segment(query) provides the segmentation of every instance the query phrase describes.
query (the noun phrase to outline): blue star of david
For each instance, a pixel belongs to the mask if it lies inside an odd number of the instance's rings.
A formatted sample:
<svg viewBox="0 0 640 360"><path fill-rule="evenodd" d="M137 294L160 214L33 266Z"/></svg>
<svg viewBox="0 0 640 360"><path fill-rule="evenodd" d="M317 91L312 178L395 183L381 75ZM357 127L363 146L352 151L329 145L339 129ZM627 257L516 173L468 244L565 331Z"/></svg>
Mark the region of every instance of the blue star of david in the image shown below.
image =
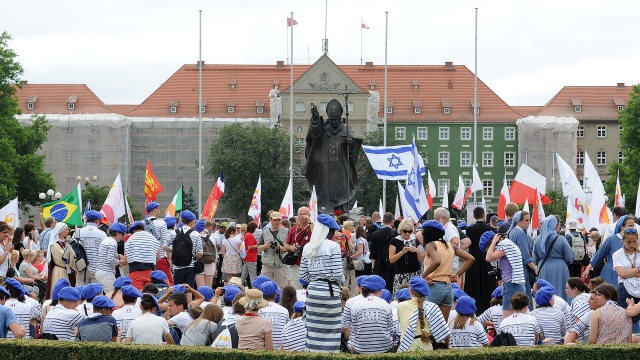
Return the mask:
<svg viewBox="0 0 640 360"><path fill-rule="evenodd" d="M411 170L408 175L407 186L415 186L415 181L412 181L412 180L415 176L415 168L412 167Z"/></svg>
<svg viewBox="0 0 640 360"><path fill-rule="evenodd" d="M403 165L400 158L394 154L391 154L393 155L389 158L388 159L389 163L389 167L393 167L397 170L400 165ZM396 160L395 164L394 165L394 160Z"/></svg>

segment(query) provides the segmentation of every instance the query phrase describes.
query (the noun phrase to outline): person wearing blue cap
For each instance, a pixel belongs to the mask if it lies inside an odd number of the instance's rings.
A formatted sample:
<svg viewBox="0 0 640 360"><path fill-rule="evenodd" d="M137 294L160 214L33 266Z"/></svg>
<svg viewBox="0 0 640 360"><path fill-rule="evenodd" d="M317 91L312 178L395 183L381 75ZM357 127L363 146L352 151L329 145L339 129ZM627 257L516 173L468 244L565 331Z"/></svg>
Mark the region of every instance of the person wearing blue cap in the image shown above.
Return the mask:
<svg viewBox="0 0 640 360"><path fill-rule="evenodd" d="M491 294L492 298L489 308L482 313L477 319L486 327L493 327L494 329L498 329L502 320L503 315L502 310L502 286L498 286Z"/></svg>
<svg viewBox="0 0 640 360"><path fill-rule="evenodd" d="M196 278L196 272L194 268L196 261L203 256L203 247L201 235L194 229L196 224L196 216L190 210L186 210L181 213L181 218L183 223L183 227L176 231L176 236L168 240L164 245L164 249L170 258L173 265L174 274L174 282L177 284L187 284L192 287L196 287L195 276Z"/></svg>
<svg viewBox="0 0 640 360"><path fill-rule="evenodd" d="M476 318L475 313L477 309L475 304L476 300L466 295L458 298L456 308L457 314L454 320L449 322L449 328L451 333L450 340L451 349L466 349L486 347L489 343L486 333L482 325Z"/></svg>
<svg viewBox="0 0 640 360"><path fill-rule="evenodd" d="M168 224L165 219L160 218L162 215L160 208L160 204L156 202L151 202L145 206L148 214L144 221L145 225L145 229L152 230L151 234L159 241L159 252L160 259L156 263L156 269L165 273L170 280L170 285L173 285L173 279L170 264L164 246L170 239L173 234L168 229ZM171 218L174 220L172 224L175 224L175 218Z"/></svg>
<svg viewBox="0 0 640 360"><path fill-rule="evenodd" d="M98 252L99 254L96 267L96 273L95 273L97 281L103 285L104 291L108 293L113 291L113 283L116 278L116 268L119 266L126 266L126 262L123 256L118 254L118 243L123 241L124 235L128 232L126 227L123 223L116 222L111 225L108 230L108 236L100 243Z"/></svg>
<svg viewBox="0 0 640 360"><path fill-rule="evenodd" d="M361 281L362 299L353 304L351 311L351 327L349 332L344 336L348 338L348 348L351 353L364 354L376 354L388 352L392 346L393 320L391 307L386 301L381 298L386 285L385 279L377 275L372 275Z"/></svg>
<svg viewBox="0 0 640 360"><path fill-rule="evenodd" d="M121 276L114 281L113 286L115 291L105 294L119 307L123 305L122 295L120 291L121 288L132 284L132 279L126 276Z"/></svg>
<svg viewBox="0 0 640 360"><path fill-rule="evenodd" d="M307 350L314 352L340 352L341 326L341 312L342 304L340 296L340 284L344 282L344 274L343 270L340 245L332 240L336 231L341 229L332 216L321 213L318 217L313 230L310 241L303 249L300 271L300 279L309 282L307 290Z"/></svg>
<svg viewBox="0 0 640 360"><path fill-rule="evenodd" d="M155 268L157 260L160 258L160 243L151 233L145 230L145 222L139 221L131 225L129 229L130 237L125 243L125 257L129 267L129 276L132 281L131 285L135 287L141 291L145 285L151 282L150 274Z"/></svg>
<svg viewBox="0 0 640 360"><path fill-rule="evenodd" d="M302 351L306 349L306 339L307 335L306 324L306 319L304 314L305 302L303 301L296 301L293 306L293 313L290 320L284 327L282 331L282 341L280 350L289 351Z"/></svg>
<svg viewBox="0 0 640 360"><path fill-rule="evenodd" d="M528 305L529 299L524 292L517 292L511 298L511 307L513 310L513 314L508 316L504 316L497 333L509 333L513 335L517 345L520 346L535 346L539 341L539 337L542 330L536 318L532 315L528 314ZM503 286L503 296L504 294L504 284Z"/></svg>
<svg viewBox="0 0 640 360"><path fill-rule="evenodd" d="M97 296L93 299L94 313L89 316L78 323L78 340L92 342L118 342L118 326L116 320L112 315L115 304L112 300L105 296Z"/></svg>
<svg viewBox="0 0 640 360"><path fill-rule="evenodd" d="M259 310L260 315L270 321L273 325L272 336L274 349L279 349L282 341L282 330L284 326L289 320L289 312L286 308L275 302L275 299L279 288L277 283L273 281L269 281L262 284L259 289L263 293L263 297L268 303L269 305Z"/></svg>
<svg viewBox="0 0 640 360"><path fill-rule="evenodd" d="M84 248L87 259L87 268L78 272L76 278L76 285L84 285L99 282L96 278L96 274L99 256L99 249L101 242L107 238L107 234L101 230L99 228L103 215L94 209L89 211L85 212L86 224L83 228L77 230L74 234L72 241L77 241Z"/></svg>
<svg viewBox="0 0 640 360"><path fill-rule="evenodd" d="M574 325L575 321L570 324L567 324L561 310L553 306L554 300L554 290L550 287L542 287L536 292L535 297L537 308L533 311L531 313L537 320L540 326L544 329L545 343L560 344L569 328Z"/></svg>
<svg viewBox="0 0 640 360"><path fill-rule="evenodd" d="M467 227L466 234L471 241L471 245L468 250L471 255L476 259L469 270L465 273L465 280L464 289L466 293L477 301L476 305L479 312L483 312L490 307L491 297L489 291L497 286L497 282L495 278L487 275L492 269L491 263L482 260L485 255L483 249L480 248L480 240L483 234L489 231L494 233L493 229L485 220L485 210L480 206L473 209L473 216L475 223Z"/></svg>
<svg viewBox="0 0 640 360"><path fill-rule="evenodd" d="M0 339L6 338L9 332L13 334L14 337L19 338L23 338L27 333L27 328L19 324L15 314L9 307L5 306L7 300L11 299L11 294L7 289L0 285ZM0 229L2 229L2 225L0 225Z"/></svg>
<svg viewBox="0 0 640 360"><path fill-rule="evenodd" d="M160 306L156 298L153 294L144 293L141 298L140 307L144 314L131 322L125 336L124 343L144 344L157 345L162 345L163 341L169 344L173 344L174 342L166 319L155 315Z"/></svg>
<svg viewBox="0 0 640 360"><path fill-rule="evenodd" d="M122 307L114 311L113 312L112 316L116 319L117 325L121 332L118 342L123 342L131 322L141 316L142 316L142 311L140 307L135 304L142 295L135 287L128 285L121 288L122 297L124 304Z"/></svg>
<svg viewBox="0 0 640 360"><path fill-rule="evenodd" d="M87 317L94 313L93 306L93 298L99 295L103 295L104 286L98 283L94 283L86 286L82 289L81 294L82 298L86 300L79 304L76 308L77 311Z"/></svg>
<svg viewBox="0 0 640 360"><path fill-rule="evenodd" d="M369 275L362 275L356 279L358 295L350 298L346 301L343 307L341 323L342 323L342 333L346 333L349 329L351 325L351 309L354 303L363 298L361 293L362 289L362 283Z"/></svg>
<svg viewBox="0 0 640 360"><path fill-rule="evenodd" d="M75 309L81 297L80 293L77 289L70 287L64 287L57 293L58 299L58 304L52 310L47 313L42 326L42 333L57 337L58 340L74 341L76 337L76 328L79 322L84 319L84 315L78 313Z"/></svg>
<svg viewBox="0 0 640 360"><path fill-rule="evenodd" d="M7 299L4 305L12 310L16 318L19 325L30 330L30 322L35 321L39 321L42 315L42 313L39 306L35 306L25 301L25 291L21 283L13 278L7 278L5 283L6 289L10 294L10 298ZM35 335L35 331L28 331L24 338L33 338ZM15 334L10 330L5 337L8 338L16 338Z"/></svg>
<svg viewBox="0 0 640 360"><path fill-rule="evenodd" d="M430 289L425 279L420 276L417 276L409 280L411 299L398 304L398 316L401 326L402 335L397 352L412 351L430 351L434 349L434 346L440 346L447 341L450 333L442 313L437 305L427 300L430 295ZM435 341L430 341L431 336Z"/></svg>
<svg viewBox="0 0 640 360"><path fill-rule="evenodd" d="M182 285L175 285L172 290L171 294L168 298L168 311L171 318L168 322L170 326L177 326L183 334L187 326L195 319L189 311L192 308L198 308L204 300L204 296L194 289L188 284L184 284ZM189 303L186 294L188 291L196 299Z"/></svg>

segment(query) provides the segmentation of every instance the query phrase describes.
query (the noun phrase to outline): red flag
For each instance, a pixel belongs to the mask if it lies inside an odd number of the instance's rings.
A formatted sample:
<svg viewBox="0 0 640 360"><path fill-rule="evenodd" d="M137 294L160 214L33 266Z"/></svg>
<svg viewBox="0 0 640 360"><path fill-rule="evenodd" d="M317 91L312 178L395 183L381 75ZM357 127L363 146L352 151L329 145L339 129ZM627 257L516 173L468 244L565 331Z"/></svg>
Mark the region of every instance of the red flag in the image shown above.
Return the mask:
<svg viewBox="0 0 640 360"><path fill-rule="evenodd" d="M221 169L216 183L208 197L206 204L205 204L201 215L201 219L210 220L214 219L215 213L217 209L219 200L222 196L225 188L224 183L224 179L223 174Z"/></svg>
<svg viewBox="0 0 640 360"><path fill-rule="evenodd" d="M153 173L151 167L150 161L149 159L146 167L145 184L144 192L145 192L146 203L156 200L157 194L164 190L162 186L156 177Z"/></svg>
<svg viewBox="0 0 640 360"><path fill-rule="evenodd" d="M296 25L298 24L296 20L292 18L287 18L287 27L291 26Z"/></svg>
<svg viewBox="0 0 640 360"><path fill-rule="evenodd" d="M364 29L369 29L369 25L368 27L364 22L361 22L361 28Z"/></svg>

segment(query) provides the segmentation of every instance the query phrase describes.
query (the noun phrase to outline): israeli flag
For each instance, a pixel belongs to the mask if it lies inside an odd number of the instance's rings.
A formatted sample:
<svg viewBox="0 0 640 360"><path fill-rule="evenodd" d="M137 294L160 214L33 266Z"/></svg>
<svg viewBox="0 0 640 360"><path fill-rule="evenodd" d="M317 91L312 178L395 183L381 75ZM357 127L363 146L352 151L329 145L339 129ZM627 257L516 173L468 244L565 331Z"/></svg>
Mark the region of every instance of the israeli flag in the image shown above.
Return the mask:
<svg viewBox="0 0 640 360"><path fill-rule="evenodd" d="M363 149L374 171L379 179L384 180L406 180L407 174L409 169L413 164L414 158L412 154L412 147L416 144L407 144L409 145L391 146L363 146ZM418 156L421 175L426 173L424 162L421 156Z"/></svg>
<svg viewBox="0 0 640 360"><path fill-rule="evenodd" d="M417 169L420 167L420 163L421 157L418 153L414 138L411 147L411 151L410 151L412 159L406 178L406 182L404 192L404 196L408 211L404 211L405 217L415 221L419 221L428 209L428 205L426 196L423 185L422 177Z"/></svg>

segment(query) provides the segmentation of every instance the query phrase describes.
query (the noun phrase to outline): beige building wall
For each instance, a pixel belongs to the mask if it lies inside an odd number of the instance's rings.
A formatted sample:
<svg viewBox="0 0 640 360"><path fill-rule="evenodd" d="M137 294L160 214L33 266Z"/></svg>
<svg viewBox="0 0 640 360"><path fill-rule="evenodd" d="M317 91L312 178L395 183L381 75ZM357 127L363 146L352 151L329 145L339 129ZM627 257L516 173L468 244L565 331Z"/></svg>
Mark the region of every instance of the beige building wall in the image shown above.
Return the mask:
<svg viewBox="0 0 640 360"><path fill-rule="evenodd" d="M578 162L577 163L577 175L579 180L583 180L584 168L579 159L581 152L586 152L593 163L600 176L603 181L609 179L607 172L612 161L619 161L620 145L620 125L617 120L595 120L591 121L581 121L578 128L577 145ZM605 156L604 163L598 163L598 152L604 152ZM603 126L605 130L604 136L599 136L598 131ZM580 136L580 132L581 126L584 130L584 136Z"/></svg>

